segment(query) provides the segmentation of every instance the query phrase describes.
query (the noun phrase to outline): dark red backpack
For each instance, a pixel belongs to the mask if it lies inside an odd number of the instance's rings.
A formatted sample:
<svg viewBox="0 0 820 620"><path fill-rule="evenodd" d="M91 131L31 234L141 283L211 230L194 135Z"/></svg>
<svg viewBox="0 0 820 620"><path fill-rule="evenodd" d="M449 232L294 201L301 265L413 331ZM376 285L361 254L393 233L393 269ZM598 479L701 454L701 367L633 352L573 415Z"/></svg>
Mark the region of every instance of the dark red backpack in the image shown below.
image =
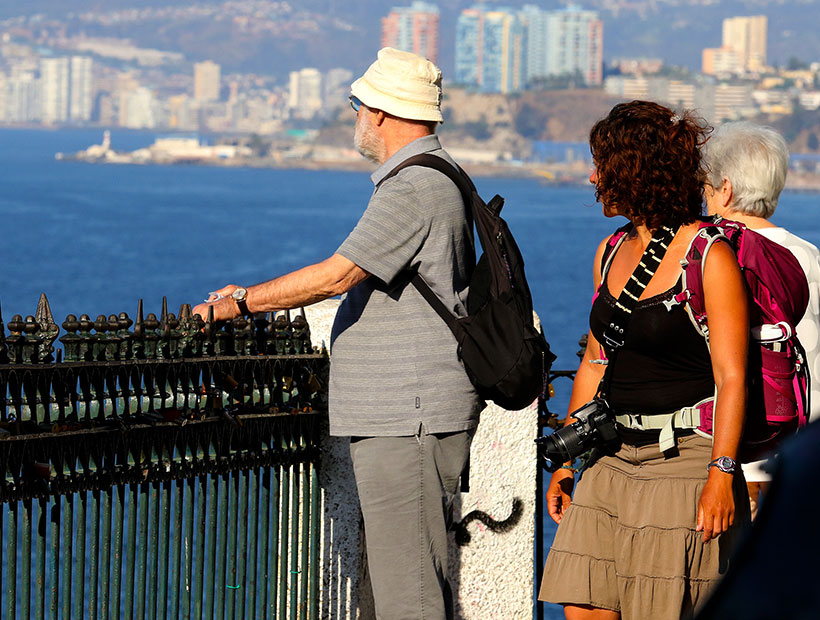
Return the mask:
<svg viewBox="0 0 820 620"><path fill-rule="evenodd" d="M747 228L740 223L717 217L701 224L687 251L683 271L683 290L674 301L685 303L690 319L709 345L709 334L703 296L703 268L710 248L718 239L727 242L735 252L750 294L750 316L751 338L748 372L748 402L741 457L745 461L754 460L773 448L782 437L807 423L809 407L808 373L804 350L796 335L796 327L806 310L809 294L807 279L798 261L788 249ZM701 425L701 430L712 433L711 410Z"/></svg>
<svg viewBox="0 0 820 620"><path fill-rule="evenodd" d="M682 264L682 292L666 303L668 309L682 302L693 324L709 346L709 334L703 294L703 272L706 255L717 240L726 241L735 252L750 294L750 321L751 333L748 370L748 404L740 457L743 462L757 460L773 449L782 438L807 423L809 407L809 378L804 350L796 335L796 327L806 310L809 293L807 279L797 260L788 249L747 228L740 223L716 217L701 222L699 231L691 241ZM617 230L608 241L602 260L602 272L606 273L616 250L631 228L631 223ZM698 430L711 436L713 424L713 403L708 403L701 409L701 424Z"/></svg>

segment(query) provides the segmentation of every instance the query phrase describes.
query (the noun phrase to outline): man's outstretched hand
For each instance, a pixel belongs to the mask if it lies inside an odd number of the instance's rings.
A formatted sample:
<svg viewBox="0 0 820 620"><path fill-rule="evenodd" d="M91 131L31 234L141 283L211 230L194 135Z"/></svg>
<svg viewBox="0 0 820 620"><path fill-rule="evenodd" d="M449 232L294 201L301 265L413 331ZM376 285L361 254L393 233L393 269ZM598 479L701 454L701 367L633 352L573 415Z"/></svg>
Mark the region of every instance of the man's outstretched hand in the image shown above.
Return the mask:
<svg viewBox="0 0 820 620"><path fill-rule="evenodd" d="M199 304L192 309L193 314L198 314L206 322L209 312L209 308L214 307L214 320L229 320L237 317L241 314L236 302L230 296L239 286L230 284L210 293L208 299L203 303Z"/></svg>

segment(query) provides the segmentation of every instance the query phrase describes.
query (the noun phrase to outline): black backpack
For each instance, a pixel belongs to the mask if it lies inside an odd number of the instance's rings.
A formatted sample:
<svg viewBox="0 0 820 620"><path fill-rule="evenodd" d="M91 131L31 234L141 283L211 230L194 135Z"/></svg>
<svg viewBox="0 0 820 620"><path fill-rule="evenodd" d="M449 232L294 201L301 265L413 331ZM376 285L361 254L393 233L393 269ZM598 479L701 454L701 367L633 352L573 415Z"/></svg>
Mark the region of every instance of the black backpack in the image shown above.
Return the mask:
<svg viewBox="0 0 820 620"><path fill-rule="evenodd" d="M449 327L458 342L459 355L472 382L480 396L507 410L518 410L527 406L540 396L545 397L548 372L555 357L543 335L534 327L532 299L525 275L522 255L506 223L499 215L504 201L498 194L487 204L481 199L473 183L463 170L434 155L422 154L408 158L389 173L384 180L393 176L406 167L417 166L432 168L444 174L455 183L471 213L483 251L470 281L466 318L455 317L418 274L413 275L411 282Z"/></svg>

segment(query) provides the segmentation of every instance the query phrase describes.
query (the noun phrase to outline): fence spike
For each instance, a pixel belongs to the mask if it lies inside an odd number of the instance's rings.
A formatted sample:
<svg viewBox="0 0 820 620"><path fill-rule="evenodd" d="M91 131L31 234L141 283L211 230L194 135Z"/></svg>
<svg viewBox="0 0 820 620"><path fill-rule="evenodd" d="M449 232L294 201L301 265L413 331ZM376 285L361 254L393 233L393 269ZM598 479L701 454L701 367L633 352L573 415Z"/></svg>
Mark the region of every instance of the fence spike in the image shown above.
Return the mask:
<svg viewBox="0 0 820 620"><path fill-rule="evenodd" d="M8 363L8 350L6 342L5 331L2 315L2 311L0 308L0 363Z"/></svg>
<svg viewBox="0 0 820 620"><path fill-rule="evenodd" d="M52 354L54 350L53 344L59 333L59 328L56 324L47 298L45 293L41 293L38 303L35 318L39 328L39 336L42 340L39 346L39 361L44 362L49 362L53 360Z"/></svg>

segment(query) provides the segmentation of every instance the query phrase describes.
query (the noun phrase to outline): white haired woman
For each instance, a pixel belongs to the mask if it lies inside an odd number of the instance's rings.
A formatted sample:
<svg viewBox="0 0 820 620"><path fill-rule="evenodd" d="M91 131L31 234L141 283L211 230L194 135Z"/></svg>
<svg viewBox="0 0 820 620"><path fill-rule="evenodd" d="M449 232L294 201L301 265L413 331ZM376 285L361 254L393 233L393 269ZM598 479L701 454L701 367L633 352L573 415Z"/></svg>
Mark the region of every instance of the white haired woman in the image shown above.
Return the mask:
<svg viewBox="0 0 820 620"><path fill-rule="evenodd" d="M809 305L803 318L797 326L797 335L806 351L811 381L811 421L820 418L820 251L812 244L769 221L777 206L779 196L785 184L788 165L788 147L782 136L773 129L747 122L732 122L720 126L711 136L702 149L707 178L705 196L709 213L740 222L759 233L789 249L799 262L806 275L809 285ZM756 510L757 501L770 479L767 473L761 470L761 462L748 464L743 467L749 489L753 515Z"/></svg>

